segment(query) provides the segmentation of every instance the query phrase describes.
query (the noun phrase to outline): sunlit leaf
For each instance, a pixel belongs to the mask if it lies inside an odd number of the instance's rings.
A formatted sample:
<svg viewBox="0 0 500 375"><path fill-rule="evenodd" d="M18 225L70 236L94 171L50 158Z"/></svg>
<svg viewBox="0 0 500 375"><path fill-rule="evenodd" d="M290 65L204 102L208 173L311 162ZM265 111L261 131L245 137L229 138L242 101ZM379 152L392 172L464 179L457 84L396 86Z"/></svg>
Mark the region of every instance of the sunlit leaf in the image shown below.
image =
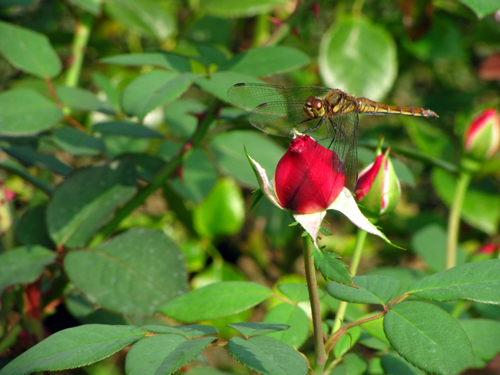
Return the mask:
<svg viewBox="0 0 500 375"><path fill-rule="evenodd" d="M179 321L192 322L218 318L234 314L248 309L260 303L266 299L271 295L271 291L267 288L255 283L234 281L232 282L221 282L213 283L190 292L176 299L160 309L162 313Z"/></svg>
<svg viewBox="0 0 500 375"><path fill-rule="evenodd" d="M464 264L426 277L417 282L410 287L408 292L422 298L440 301L451 301L461 299L466 299L491 304L500 304L500 259L493 259Z"/></svg>
<svg viewBox="0 0 500 375"><path fill-rule="evenodd" d="M57 371L85 366L108 357L124 347L138 340L148 332L138 327L131 326L85 325L58 332L48 337L16 358L0 370L0 375L25 375L37 371Z"/></svg>
<svg viewBox="0 0 500 375"><path fill-rule="evenodd" d="M201 0L199 6L207 13L215 16L224 17L247 17L267 12L277 6L286 4L286 0L241 0L237 1L227 0Z"/></svg>
<svg viewBox="0 0 500 375"><path fill-rule="evenodd" d="M340 22L335 22L332 27L323 37L320 48L319 57L320 72L326 86L338 88L356 96L364 96L374 100L381 100L391 88L397 73L396 48L393 38L383 26L373 23L362 17L344 19Z"/></svg>
<svg viewBox="0 0 500 375"><path fill-rule="evenodd" d="M474 355L471 344L461 326L448 314L437 306L424 302L412 301L395 304L387 313L384 320L384 329L387 337L394 348L402 357L415 366L427 372L442 375L456 375L466 369L474 366Z"/></svg>
<svg viewBox="0 0 500 375"><path fill-rule="evenodd" d="M256 336L246 340L236 336L229 340L228 345L228 349L230 353L234 358L247 367L260 374L269 375L306 375L308 372L308 367L304 358L296 350L285 344L271 337L265 336Z"/></svg>

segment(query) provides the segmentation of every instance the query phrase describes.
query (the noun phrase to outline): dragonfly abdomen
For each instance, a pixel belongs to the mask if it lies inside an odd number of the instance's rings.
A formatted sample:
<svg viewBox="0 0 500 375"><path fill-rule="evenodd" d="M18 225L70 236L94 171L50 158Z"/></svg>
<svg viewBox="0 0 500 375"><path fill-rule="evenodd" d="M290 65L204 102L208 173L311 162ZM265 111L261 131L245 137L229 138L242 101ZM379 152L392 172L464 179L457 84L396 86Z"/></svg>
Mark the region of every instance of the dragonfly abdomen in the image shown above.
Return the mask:
<svg viewBox="0 0 500 375"><path fill-rule="evenodd" d="M359 98L356 98L359 113L378 115L393 114L397 115L401 115L436 118L439 117L436 113L429 109L406 107L401 107L395 106L379 103L363 97Z"/></svg>

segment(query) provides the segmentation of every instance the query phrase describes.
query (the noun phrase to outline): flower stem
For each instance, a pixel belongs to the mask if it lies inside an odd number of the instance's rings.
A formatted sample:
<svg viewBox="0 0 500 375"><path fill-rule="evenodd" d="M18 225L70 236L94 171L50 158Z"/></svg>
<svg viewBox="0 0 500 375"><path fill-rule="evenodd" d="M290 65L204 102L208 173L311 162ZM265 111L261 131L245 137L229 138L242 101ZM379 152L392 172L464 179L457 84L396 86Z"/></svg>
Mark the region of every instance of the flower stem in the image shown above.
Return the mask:
<svg viewBox="0 0 500 375"><path fill-rule="evenodd" d="M310 242L307 237L303 237L304 251L305 271L311 307L313 324L313 330L315 346L315 357L316 361L315 366L315 374L322 375L326 361L326 355L323 334L320 306L319 295L317 286L316 273L312 256L312 251Z"/></svg>
<svg viewBox="0 0 500 375"><path fill-rule="evenodd" d="M446 254L446 270L456 266L456 251L459 234L460 219L463 203L467 189L473 175L468 171L463 170L460 174L456 188L448 220L448 230Z"/></svg>
<svg viewBox="0 0 500 375"><path fill-rule="evenodd" d="M367 234L367 232L359 228L357 232L357 237L356 244L351 262L350 269L352 276L356 275L364 244ZM339 305L332 330L332 334L339 330L344 319L346 310L348 303L342 300Z"/></svg>

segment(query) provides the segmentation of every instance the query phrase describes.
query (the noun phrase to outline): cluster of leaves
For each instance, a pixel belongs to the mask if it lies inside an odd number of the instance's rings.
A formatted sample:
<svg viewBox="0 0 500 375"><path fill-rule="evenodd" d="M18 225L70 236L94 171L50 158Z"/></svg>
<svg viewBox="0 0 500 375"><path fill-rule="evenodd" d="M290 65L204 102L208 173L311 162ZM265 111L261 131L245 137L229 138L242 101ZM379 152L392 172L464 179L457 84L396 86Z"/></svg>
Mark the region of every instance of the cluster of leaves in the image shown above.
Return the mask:
<svg viewBox="0 0 500 375"><path fill-rule="evenodd" d="M372 258L379 249L381 268L366 267L365 275L352 278L334 250L348 259L352 251L352 226L336 216L331 221L335 235L321 240L327 249L315 249L314 262L329 283L319 287L331 374L417 374L425 372L453 375L471 367L484 367L500 350L500 260L479 260L470 253L498 231L500 204L498 190L499 158L486 164L464 199L463 219L467 224L455 269L445 271L446 232L442 215L453 200L459 136L473 113L500 100L487 81L476 79L471 61L486 60L499 46L500 35L492 13L500 8L498 0L481 3L463 0L452 5L407 0L398 9L392 4L366 4L362 15L359 1L350 13L350 2L266 0L202 0L195 2L148 0L70 0L63 2L8 0L0 3L0 141L1 155L0 220L1 242L0 265L0 375L85 368L88 373L99 374L121 355L110 356L130 344L124 370L113 366L114 374L171 374L177 371L201 375L247 373L307 375L313 354L308 291L301 270L293 267L300 255L297 232L287 227L291 218L262 201L245 223L245 198L257 185L242 146L271 172L284 151L283 143L250 129L244 112L227 105L226 89L238 82L280 82L337 87L355 95L434 109L440 116L439 127L414 118L402 119L408 134L401 134L400 119L367 119L359 144L361 162L369 162L378 136L383 132L394 153L406 156L410 167L394 162L401 180L414 189L407 189L401 210L380 222L393 241L409 248L408 255L377 243L366 245ZM345 326L330 335L333 317L341 301L348 301ZM217 346L225 346L232 357L215 367ZM425 262L425 269L394 267L398 262L414 265ZM5 199L7 188L17 195L12 202ZM287 20L274 26L269 16ZM291 31L296 26L301 38L297 39ZM403 14L413 21L403 26Z"/></svg>

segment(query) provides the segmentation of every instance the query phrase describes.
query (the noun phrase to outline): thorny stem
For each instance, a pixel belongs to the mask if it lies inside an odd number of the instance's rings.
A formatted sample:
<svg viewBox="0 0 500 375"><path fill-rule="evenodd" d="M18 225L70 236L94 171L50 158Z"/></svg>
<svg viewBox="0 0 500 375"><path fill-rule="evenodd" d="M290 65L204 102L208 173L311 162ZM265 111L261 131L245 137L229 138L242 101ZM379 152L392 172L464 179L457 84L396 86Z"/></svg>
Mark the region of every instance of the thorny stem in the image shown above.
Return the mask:
<svg viewBox="0 0 500 375"><path fill-rule="evenodd" d="M312 251L310 242L307 237L303 237L304 256L305 266L305 271L311 307L313 324L313 330L315 346L315 372L317 375L321 375L323 372L327 357L326 356L322 325L319 296L316 277L316 272L312 256Z"/></svg>
<svg viewBox="0 0 500 375"><path fill-rule="evenodd" d="M356 275L365 241L367 234L367 232L359 228L357 232L357 237L356 244L351 262L350 269L352 276ZM333 335L341 326L344 319L348 302L341 301L339 305L332 330Z"/></svg>
<svg viewBox="0 0 500 375"><path fill-rule="evenodd" d="M473 175L468 171L463 170L459 176L458 183L455 190L455 193L448 219L448 230L446 254L446 270L456 266L456 251L459 234L460 219L463 203L467 189Z"/></svg>

